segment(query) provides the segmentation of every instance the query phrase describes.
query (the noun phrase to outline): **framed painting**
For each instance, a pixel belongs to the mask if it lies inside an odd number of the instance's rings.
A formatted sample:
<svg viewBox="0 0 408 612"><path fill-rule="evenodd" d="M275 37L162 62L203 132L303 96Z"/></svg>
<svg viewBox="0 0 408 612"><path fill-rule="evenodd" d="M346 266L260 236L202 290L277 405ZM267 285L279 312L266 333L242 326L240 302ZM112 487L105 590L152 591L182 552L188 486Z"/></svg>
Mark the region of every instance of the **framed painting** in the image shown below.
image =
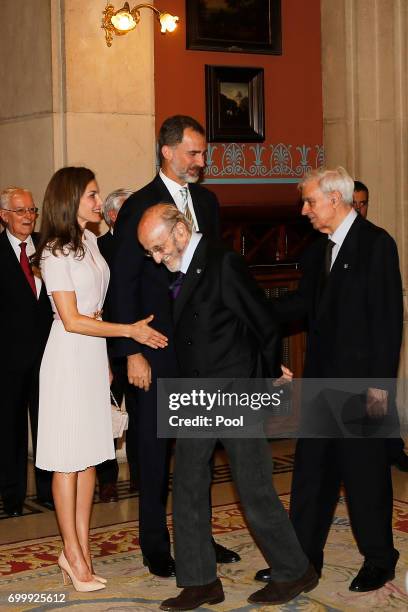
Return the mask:
<svg viewBox="0 0 408 612"><path fill-rule="evenodd" d="M273 54L280 55L282 51L281 20L281 0L186 0L186 48L193 50L206 50L244 53Z"/></svg>
<svg viewBox="0 0 408 612"><path fill-rule="evenodd" d="M264 68L221 66L213 66L205 65L206 89L206 110L207 138L209 142L264 142Z"/></svg>

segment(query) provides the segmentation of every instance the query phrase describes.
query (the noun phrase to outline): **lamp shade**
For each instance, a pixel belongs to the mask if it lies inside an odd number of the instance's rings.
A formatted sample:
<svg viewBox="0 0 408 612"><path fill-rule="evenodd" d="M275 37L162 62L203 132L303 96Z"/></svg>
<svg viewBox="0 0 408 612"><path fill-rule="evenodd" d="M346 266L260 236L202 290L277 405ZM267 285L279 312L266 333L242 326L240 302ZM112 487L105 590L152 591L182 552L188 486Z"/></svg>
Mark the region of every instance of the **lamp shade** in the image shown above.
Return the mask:
<svg viewBox="0 0 408 612"><path fill-rule="evenodd" d="M172 14L166 13L161 13L159 18L161 26L161 32L164 33L168 31L169 32L173 32L177 27L177 23L179 19L179 17L171 15Z"/></svg>
<svg viewBox="0 0 408 612"><path fill-rule="evenodd" d="M123 32L127 32L133 30L137 25L135 20L132 14L131 15L129 4L125 3L124 7L116 12L112 17L111 21L116 30Z"/></svg>

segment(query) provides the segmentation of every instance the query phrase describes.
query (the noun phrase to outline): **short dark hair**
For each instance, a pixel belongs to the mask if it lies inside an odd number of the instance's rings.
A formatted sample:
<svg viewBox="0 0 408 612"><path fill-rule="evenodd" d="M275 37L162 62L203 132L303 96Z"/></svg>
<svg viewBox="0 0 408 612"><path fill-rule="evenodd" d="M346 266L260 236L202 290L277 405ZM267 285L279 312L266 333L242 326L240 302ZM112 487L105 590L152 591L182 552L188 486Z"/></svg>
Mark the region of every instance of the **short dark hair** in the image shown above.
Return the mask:
<svg viewBox="0 0 408 612"><path fill-rule="evenodd" d="M363 191L364 191L367 193L367 197L369 195L369 191L366 185L360 181L359 180L355 180L354 183L354 191L358 192Z"/></svg>
<svg viewBox="0 0 408 612"><path fill-rule="evenodd" d="M166 119L161 126L158 136L158 152L160 163L164 160L161 152L163 145L174 146L180 143L183 138L184 130L190 128L205 137L205 130L200 123L190 116L180 115L175 115Z"/></svg>

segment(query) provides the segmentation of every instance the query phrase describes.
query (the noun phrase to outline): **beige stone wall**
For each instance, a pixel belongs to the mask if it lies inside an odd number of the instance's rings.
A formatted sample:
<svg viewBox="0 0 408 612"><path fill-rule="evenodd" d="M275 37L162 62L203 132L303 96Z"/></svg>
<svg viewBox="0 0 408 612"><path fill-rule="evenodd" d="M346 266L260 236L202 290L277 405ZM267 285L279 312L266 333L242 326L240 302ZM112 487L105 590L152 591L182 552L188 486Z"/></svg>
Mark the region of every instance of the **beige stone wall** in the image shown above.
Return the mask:
<svg viewBox="0 0 408 612"><path fill-rule="evenodd" d="M115 37L111 48L107 48L101 27L102 11L106 4L104 0L64 0L66 88L66 148L67 164L85 164L95 171L103 194L119 187L139 188L151 179L154 173L155 150L154 119L154 104L152 12L148 10L141 11L141 20L136 30L123 37Z"/></svg>
<svg viewBox="0 0 408 612"><path fill-rule="evenodd" d="M0 164L0 188L13 184L25 185L33 191L36 200L40 205L47 182L55 170L66 164L90 166L96 173L103 195L118 187L138 188L150 180L155 172L154 94L152 12L144 10L137 30L114 40L111 49L106 46L101 22L106 0L2 0L2 10L7 16L0 39L0 79L2 92L0 98L0 140L2 144Z"/></svg>
<svg viewBox="0 0 408 612"><path fill-rule="evenodd" d="M53 152L52 89L50 0L38 0L28 2L24 0L1 0L1 10L4 17L0 39L0 81L1 85L0 104L0 190L11 185L24 186L32 190L36 203L41 201L44 187L53 170Z"/></svg>
<svg viewBox="0 0 408 612"><path fill-rule="evenodd" d="M327 166L344 165L354 177L366 183L370 190L369 219L385 228L396 239L399 250L404 288L408 285L408 230L407 207L408 196L407 137L408 117L407 102L408 80L408 48L407 44L408 4L405 0L321 0L322 18L322 66L323 88L324 140ZM402 379L408 378L408 343L405 337L400 369ZM403 385L401 396L401 411L404 418L408 422L408 410L407 406L408 390ZM405 324L405 336L408 328Z"/></svg>

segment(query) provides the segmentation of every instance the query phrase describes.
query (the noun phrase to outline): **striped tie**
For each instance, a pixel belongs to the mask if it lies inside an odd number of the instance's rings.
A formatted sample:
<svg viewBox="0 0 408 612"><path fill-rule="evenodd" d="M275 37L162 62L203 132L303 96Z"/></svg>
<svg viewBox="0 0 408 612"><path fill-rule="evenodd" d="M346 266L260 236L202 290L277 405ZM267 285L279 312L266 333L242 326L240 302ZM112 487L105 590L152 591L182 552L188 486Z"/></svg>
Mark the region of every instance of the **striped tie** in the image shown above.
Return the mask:
<svg viewBox="0 0 408 612"><path fill-rule="evenodd" d="M182 211L185 216L190 223L191 223L194 229L194 222L190 208L188 204L188 187L184 187L180 189L180 192L182 200Z"/></svg>

